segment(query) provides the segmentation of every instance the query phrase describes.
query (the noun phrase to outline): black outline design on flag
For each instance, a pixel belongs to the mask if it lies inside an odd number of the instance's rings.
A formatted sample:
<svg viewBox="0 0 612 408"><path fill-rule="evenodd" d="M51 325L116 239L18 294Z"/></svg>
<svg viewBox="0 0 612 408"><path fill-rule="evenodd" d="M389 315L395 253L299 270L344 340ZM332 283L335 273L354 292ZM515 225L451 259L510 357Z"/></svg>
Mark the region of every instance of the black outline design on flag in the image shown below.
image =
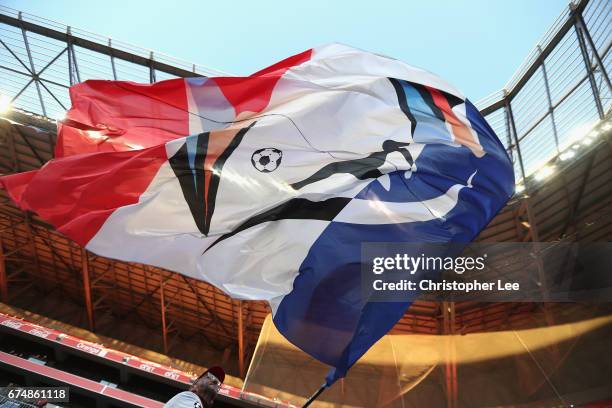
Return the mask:
<svg viewBox="0 0 612 408"><path fill-rule="evenodd" d="M319 202L315 202L302 198L294 198L269 210L248 219L234 230L222 236L203 252L207 251L218 243L256 225L271 221L278 221L284 219L311 219L332 221L351 200L350 198L336 197ZM304 180L291 184L292 188L298 190L308 185L340 173L351 174L357 178L363 180L371 178L375 179L385 174L378 169L386 161L386 157L389 153L398 152L402 154L411 167L414 163L414 159L406 147L411 143L386 140L382 146L382 151L374 152L363 158L336 162L326 165ZM411 132L413 136L417 125L416 117L411 111L402 82L406 82L415 88L436 117L443 122L446 122L444 115L434 101L431 92L423 85L392 78L388 78L397 93L399 107L411 122ZM444 91L440 91L451 107L465 102L459 98Z"/></svg>
<svg viewBox="0 0 612 408"><path fill-rule="evenodd" d="M332 221L352 199L344 197L335 197L321 201L312 201L302 198L294 198L269 210L250 218L232 231L223 235L205 250L204 253L222 241L235 235L249 228L266 222L283 220L284 219L302 219L313 220Z"/></svg>
<svg viewBox="0 0 612 408"><path fill-rule="evenodd" d="M253 122L247 127L240 129L222 152L209 152L209 140L211 136L211 132L200 133L197 137L193 169L190 164L186 140L172 157L168 160L179 182L185 199L189 207L197 227L202 234L208 235L209 230L216 203L216 197L224 164L241 142L246 132L257 123ZM212 166L208 191L205 191L205 180L206 172L204 165L208 153L215 154L220 153ZM213 130L212 138L215 132Z"/></svg>
<svg viewBox="0 0 612 408"><path fill-rule="evenodd" d="M417 123L417 121L410 109L405 91L402 85L402 82L410 85L417 90L427 105L438 119L445 123L446 120L439 107L434 103L433 98L426 86L408 81L403 80L399 80L395 78L388 78L395 90L397 95L400 108L409 119L412 125L412 134L414 135ZM438 89L438 90L448 102L451 108L452 108L465 102L456 96Z"/></svg>
<svg viewBox="0 0 612 408"><path fill-rule="evenodd" d="M370 178L378 178L384 174L378 168L386 162L387 155L394 152L398 152L402 154L407 162L412 166L414 161L411 154L406 148L410 143L404 143L391 140L387 140L383 142L382 151L374 152L364 158L335 162L326 165L304 180L291 184L291 188L300 189L308 185L327 178L335 174L344 173L353 174L357 179L364 180Z"/></svg>
<svg viewBox="0 0 612 408"><path fill-rule="evenodd" d="M248 219L234 230L222 236L203 252L206 252L220 242L235 235L240 232L259 224L286 219L303 219L332 221L353 198L335 197L321 201L313 201L303 198L294 198L271 209ZM385 174L378 169L386 160L388 154L394 152L400 152L411 166L414 161L409 151L405 148L410 144L388 140L383 143L383 151L375 152L364 158L332 163L325 166L307 178L290 186L295 189L301 189L307 185L324 179L338 173L349 173L362 180L370 178L375 179Z"/></svg>

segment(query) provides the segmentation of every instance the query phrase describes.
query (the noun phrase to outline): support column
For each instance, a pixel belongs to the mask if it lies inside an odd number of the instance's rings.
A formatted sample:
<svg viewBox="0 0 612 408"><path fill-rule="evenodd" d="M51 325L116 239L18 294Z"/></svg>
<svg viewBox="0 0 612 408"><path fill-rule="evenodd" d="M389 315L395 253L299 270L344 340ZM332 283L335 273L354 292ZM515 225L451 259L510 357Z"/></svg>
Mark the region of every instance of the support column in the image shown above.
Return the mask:
<svg viewBox="0 0 612 408"><path fill-rule="evenodd" d="M25 223L26 231L28 238L28 246L29 250L35 269L39 276L41 276L41 269L38 256L37 254L35 238L34 233L32 229L31 218L32 220L32 214L28 211L25 215L24 221ZM42 281L37 284L38 289L43 289Z"/></svg>
<svg viewBox="0 0 612 408"><path fill-rule="evenodd" d="M156 81L154 65L153 63L154 59L154 55L153 51L150 52L149 71L149 80L151 84L155 83Z"/></svg>
<svg viewBox="0 0 612 408"><path fill-rule="evenodd" d="M70 86L81 82L79 69L75 52L73 42L71 35L71 28L69 25L67 28L67 35L68 53L69 58L68 60L69 64L68 69L69 67Z"/></svg>
<svg viewBox="0 0 612 408"><path fill-rule="evenodd" d="M515 146L510 123L510 119L508 110L507 106L504 106L504 118L507 140L508 149L508 153L512 162L514 168L514 156L513 147L518 150L518 146Z"/></svg>
<svg viewBox="0 0 612 408"><path fill-rule="evenodd" d="M8 280L6 272L6 268L4 255L2 242L2 238L0 236L0 300L4 303L8 303Z"/></svg>
<svg viewBox="0 0 612 408"><path fill-rule="evenodd" d="M584 35L585 27L580 22L580 18L575 14L575 24L574 26L580 47L581 52L587 73L591 87L592 92L600 119L604 119L604 112L600 96L593 73L591 68L591 64L589 58L588 53L585 42Z"/></svg>
<svg viewBox="0 0 612 408"><path fill-rule="evenodd" d="M82 266L82 271L83 285L85 301L88 323L88 327L91 332L95 332L93 307L91 293L91 286L89 270L88 257L86 249L82 248L81 250Z"/></svg>
<svg viewBox="0 0 612 408"><path fill-rule="evenodd" d="M457 372L455 340L453 336L454 335L455 319L455 306L454 302L445 302L442 302L443 330L446 346L446 352L445 373L447 397L447 408L458 408L458 391Z"/></svg>
<svg viewBox="0 0 612 408"><path fill-rule="evenodd" d="M36 72L36 71L26 32L22 25L21 29L24 43L29 62L31 72L35 85L41 106L42 111L44 116L47 116L46 110L41 91L39 81L40 81L39 77ZM21 10L18 14L18 19L22 21L22 13Z"/></svg>
<svg viewBox="0 0 612 408"><path fill-rule="evenodd" d="M542 51L540 45L538 45L537 48L540 56L544 82L546 94L547 95L548 107L549 107L548 111L551 117L552 127L557 153L560 153L559 146L558 133L555 118L554 111L547 72L545 63L542 57Z"/></svg>
<svg viewBox="0 0 612 408"><path fill-rule="evenodd" d="M240 299L238 302L238 311L237 315L238 319L238 358L240 378L244 378L245 374L244 343L244 335L243 312L243 304Z"/></svg>
<svg viewBox="0 0 612 408"><path fill-rule="evenodd" d="M455 341L455 323L456 319L455 308L455 302L450 302L449 308L450 318L450 325L449 330L451 337L451 369L453 384L453 391L452 395L453 403L453 408L457 408L459 406L458 397L458 385L457 362L457 353Z"/></svg>
<svg viewBox="0 0 612 408"><path fill-rule="evenodd" d="M524 199L525 204L525 208L528 221L530 226L532 241L535 242L540 242L539 231L538 233L537 221L531 207L529 197Z"/></svg>
<svg viewBox="0 0 612 408"><path fill-rule="evenodd" d="M168 354L168 338L166 318L166 305L165 300L164 281L163 274L160 269L159 277L160 275L160 307L162 324L162 328L163 350L164 354Z"/></svg>
<svg viewBox="0 0 612 408"><path fill-rule="evenodd" d="M110 38L108 41L108 45L111 50L110 53L110 59L113 77L113 78L116 82L117 78L118 80L117 76L115 64L115 61L112 49L112 41Z"/></svg>
<svg viewBox="0 0 612 408"><path fill-rule="evenodd" d="M598 52L594 42L586 25L583 18L582 14L576 12L572 10L574 14L575 20L577 25L582 29L584 36L592 49L594 58L599 66L602 76L607 85L610 92L612 92L612 85L607 71ZM572 4L569 5L572 7Z"/></svg>
<svg viewBox="0 0 612 408"><path fill-rule="evenodd" d="M511 105L511 101L509 100L509 96L506 94L504 98L506 103L506 108L514 141L514 145L515 144L520 167L522 179L526 188L526 183L525 170L518 138L515 122Z"/></svg>
<svg viewBox="0 0 612 408"><path fill-rule="evenodd" d="M524 207L527 220L529 226L529 230L535 256L536 265L538 270L538 278L540 282L543 300L542 304L542 308L546 322L550 326L556 325L553 313L551 311L551 304L547 301L549 298L549 293L546 281L546 276L540 252L541 249L539 243L541 243L539 233L538 224L530 201L532 197L524 197ZM559 349L556 344L551 346L552 351L556 357L559 357Z"/></svg>
<svg viewBox="0 0 612 408"><path fill-rule="evenodd" d="M76 81L75 81L73 73L73 61L72 63L73 55L73 51L70 38L69 36L67 40L67 44L68 52L67 50L68 65L69 85L71 86L75 84ZM68 29L68 35L69 33L69 27Z"/></svg>

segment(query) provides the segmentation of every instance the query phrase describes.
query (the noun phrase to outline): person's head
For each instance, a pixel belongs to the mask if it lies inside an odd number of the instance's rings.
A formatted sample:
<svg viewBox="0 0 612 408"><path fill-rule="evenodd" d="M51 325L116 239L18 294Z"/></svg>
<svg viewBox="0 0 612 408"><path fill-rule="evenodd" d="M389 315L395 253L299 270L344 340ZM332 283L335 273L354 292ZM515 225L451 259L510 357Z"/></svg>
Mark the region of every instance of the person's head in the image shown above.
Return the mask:
<svg viewBox="0 0 612 408"><path fill-rule="evenodd" d="M197 378L191 386L190 391L196 393L206 408L212 407L213 402L219 391L220 387L224 380L225 376L224 370L220 367L216 366L210 368Z"/></svg>

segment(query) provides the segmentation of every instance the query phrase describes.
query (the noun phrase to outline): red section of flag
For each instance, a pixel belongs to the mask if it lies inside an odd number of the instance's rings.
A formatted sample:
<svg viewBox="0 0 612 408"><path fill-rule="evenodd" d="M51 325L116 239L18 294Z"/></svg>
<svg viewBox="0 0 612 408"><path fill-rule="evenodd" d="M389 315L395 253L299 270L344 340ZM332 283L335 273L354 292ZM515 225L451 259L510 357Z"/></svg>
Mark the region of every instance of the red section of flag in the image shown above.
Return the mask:
<svg viewBox="0 0 612 408"><path fill-rule="evenodd" d="M21 208L33 211L84 247L95 235L115 209L136 203L166 159L165 142L189 135L189 111L185 79L175 79L152 84L141 84L119 81L92 80L70 87L72 106L58 127L58 138L54 160L46 164L41 170L1 177L0 184ZM237 115L244 111L261 112L268 104L274 87L280 78L289 68L311 59L312 49L284 60L247 78L218 78L214 79L235 109ZM211 145L227 143L219 134Z"/></svg>
<svg viewBox="0 0 612 408"><path fill-rule="evenodd" d="M311 59L313 51L313 48L292 56L278 62L251 75L251 77L257 77L273 75L274 76L281 76L290 68L301 64Z"/></svg>
<svg viewBox="0 0 612 408"><path fill-rule="evenodd" d="M427 86L425 86L430 93L435 104L440 110L444 116L446 123L450 125L456 143L466 146L478 157L482 157L484 153L482 147L474 137L466 125L458 119L445 96L437 89Z"/></svg>
<svg viewBox="0 0 612 408"><path fill-rule="evenodd" d="M21 208L35 211L38 215L52 224L60 231L84 247L101 227L115 209L137 203L141 195L150 184L160 167L167 159L165 145L161 145L138 151L108 152L78 155L50 161L41 170L7 176L0 178L0 185L8 191L10 196Z"/></svg>
<svg viewBox="0 0 612 408"><path fill-rule="evenodd" d="M36 170L0 177L0 186L4 188L7 192L10 198L24 210L31 210L22 199L23 194L27 187L38 171Z"/></svg>
<svg viewBox="0 0 612 408"><path fill-rule="evenodd" d="M92 80L81 83L70 88L72 107L66 114L66 119L58 127L58 140L55 153L56 157L95 152L136 150L157 145L189 134L188 108L185 82L182 78L150 84L137 84L132 82Z"/></svg>
<svg viewBox="0 0 612 408"><path fill-rule="evenodd" d="M251 112L258 113L265 109L270 100L274 87L285 72L292 67L307 61L312 57L312 49L306 51L283 60L248 77L224 77L212 78L235 109L235 115L238 116L244 112Z"/></svg>

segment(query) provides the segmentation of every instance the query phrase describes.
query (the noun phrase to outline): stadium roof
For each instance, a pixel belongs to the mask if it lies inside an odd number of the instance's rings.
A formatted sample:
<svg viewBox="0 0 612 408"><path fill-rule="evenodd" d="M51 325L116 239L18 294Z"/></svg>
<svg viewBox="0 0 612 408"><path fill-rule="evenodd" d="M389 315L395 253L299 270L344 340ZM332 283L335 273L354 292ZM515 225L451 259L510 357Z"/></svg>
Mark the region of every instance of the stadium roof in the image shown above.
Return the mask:
<svg viewBox="0 0 612 408"><path fill-rule="evenodd" d="M604 1L579 1L572 11L568 8L504 89L478 104L515 161L516 174L521 183L516 195L477 239L487 241L607 240L611 235L612 181L610 127L610 90L607 72L611 42L606 30L610 5ZM103 258L84 251L34 215L17 209L1 190L0 195L0 296L3 302L130 344L164 353L153 359L189 371L221 362L236 377L243 377L269 308L265 302L237 302L211 285L157 268ZM176 76L216 74L209 70L35 17L0 8L0 27L5 48L0 47L0 91L11 98L15 107L0 118L0 173L5 174L36 169L51 159L56 140L55 121L35 113L53 117L68 106L67 86L93 76L150 81ZM415 302L391 333L466 333L529 325L531 312L540 308L538 304L499 303L495 304ZM30 72L27 47L39 60ZM234 377L236 386L242 381Z"/></svg>

